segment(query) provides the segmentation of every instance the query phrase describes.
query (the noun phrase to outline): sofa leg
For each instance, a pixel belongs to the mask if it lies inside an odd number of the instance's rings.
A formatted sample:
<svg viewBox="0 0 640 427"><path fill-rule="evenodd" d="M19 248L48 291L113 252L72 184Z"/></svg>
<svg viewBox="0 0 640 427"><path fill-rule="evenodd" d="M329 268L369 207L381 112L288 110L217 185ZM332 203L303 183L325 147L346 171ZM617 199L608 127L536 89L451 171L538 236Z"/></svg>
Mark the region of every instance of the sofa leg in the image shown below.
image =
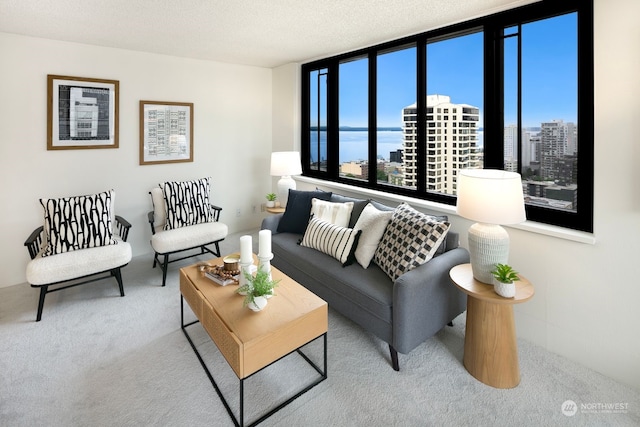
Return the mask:
<svg viewBox="0 0 640 427"><path fill-rule="evenodd" d="M39 302L37 311L37 315L36 322L40 321L42 316L43 307L45 298L46 295L48 290L48 286L45 285L40 287L40 291Z"/></svg>
<svg viewBox="0 0 640 427"><path fill-rule="evenodd" d="M162 268L163 273L162 286L164 287L166 284L166 279L168 266L169 260L169 255L167 254L166 253L163 257L163 262L161 266Z"/></svg>
<svg viewBox="0 0 640 427"><path fill-rule="evenodd" d="M451 321L447 324L447 326L453 327L453 322Z"/></svg>
<svg viewBox="0 0 640 427"><path fill-rule="evenodd" d="M391 344L389 344L389 348L392 362L393 369L396 371L399 371L399 364L397 351L395 350Z"/></svg>
<svg viewBox="0 0 640 427"><path fill-rule="evenodd" d="M120 296L123 297L125 296L124 291L122 277L120 268L115 268L117 269L112 270L112 274L115 278L118 283L120 292Z"/></svg>

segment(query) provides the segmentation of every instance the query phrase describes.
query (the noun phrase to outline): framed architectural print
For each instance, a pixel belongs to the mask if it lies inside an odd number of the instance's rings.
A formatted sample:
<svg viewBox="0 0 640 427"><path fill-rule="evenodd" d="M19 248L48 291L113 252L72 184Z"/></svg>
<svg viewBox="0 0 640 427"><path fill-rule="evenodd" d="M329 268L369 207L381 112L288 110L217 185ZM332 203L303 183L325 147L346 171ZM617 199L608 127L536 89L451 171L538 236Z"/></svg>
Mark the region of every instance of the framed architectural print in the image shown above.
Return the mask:
<svg viewBox="0 0 640 427"><path fill-rule="evenodd" d="M140 165L180 162L193 162L193 103L146 101L140 101Z"/></svg>
<svg viewBox="0 0 640 427"><path fill-rule="evenodd" d="M107 148L118 148L118 119L119 81L54 75L47 75L47 120L48 124L47 137L47 150Z"/></svg>

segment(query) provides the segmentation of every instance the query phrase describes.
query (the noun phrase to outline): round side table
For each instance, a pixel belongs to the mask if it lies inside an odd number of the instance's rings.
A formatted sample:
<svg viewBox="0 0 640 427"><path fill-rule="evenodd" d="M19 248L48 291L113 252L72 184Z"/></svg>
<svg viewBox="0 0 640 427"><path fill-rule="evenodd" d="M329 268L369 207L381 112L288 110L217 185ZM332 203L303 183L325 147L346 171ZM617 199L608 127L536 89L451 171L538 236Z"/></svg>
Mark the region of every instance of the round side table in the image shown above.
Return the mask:
<svg viewBox="0 0 640 427"><path fill-rule="evenodd" d="M525 302L534 296L534 287L527 279L519 275L520 280L516 282L516 294L514 298L504 298L495 293L492 285L483 283L474 279L471 264L462 264L450 269L450 277L454 284L462 291L467 294L467 309L464 351L464 366L470 374L480 381L496 388L512 388L517 386L520 381L515 325L512 305Z"/></svg>

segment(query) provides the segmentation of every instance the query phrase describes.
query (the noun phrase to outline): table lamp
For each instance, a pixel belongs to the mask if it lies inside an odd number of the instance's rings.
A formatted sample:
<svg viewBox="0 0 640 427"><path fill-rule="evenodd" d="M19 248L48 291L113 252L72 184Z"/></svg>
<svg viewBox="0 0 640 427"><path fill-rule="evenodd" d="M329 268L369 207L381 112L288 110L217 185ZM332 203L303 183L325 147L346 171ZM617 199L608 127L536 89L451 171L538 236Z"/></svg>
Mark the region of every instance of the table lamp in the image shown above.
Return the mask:
<svg viewBox="0 0 640 427"><path fill-rule="evenodd" d="M293 175L299 175L302 173L301 164L300 153L296 151L288 151L284 152L272 152L271 157L271 166L270 175L275 176L282 176L278 182L278 198L282 207L285 207L287 202L289 189L295 189L296 187L295 181L290 177Z"/></svg>
<svg viewBox="0 0 640 427"><path fill-rule="evenodd" d="M477 222L468 229L468 242L473 275L476 280L489 284L493 283L491 273L497 263L507 264L509 252L509 236L507 232L501 225L516 224L526 220L521 178L518 173L492 169L467 169L459 171L457 182L457 212L460 216Z"/></svg>

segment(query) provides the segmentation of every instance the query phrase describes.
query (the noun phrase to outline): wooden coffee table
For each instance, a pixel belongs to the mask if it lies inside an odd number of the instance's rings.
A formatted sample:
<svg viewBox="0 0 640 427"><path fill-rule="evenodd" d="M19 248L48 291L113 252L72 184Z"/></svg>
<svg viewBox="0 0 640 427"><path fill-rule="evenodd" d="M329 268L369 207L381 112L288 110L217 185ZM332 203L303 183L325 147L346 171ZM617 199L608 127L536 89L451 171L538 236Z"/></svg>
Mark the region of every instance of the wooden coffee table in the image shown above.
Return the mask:
<svg viewBox="0 0 640 427"><path fill-rule="evenodd" d="M243 297L235 293L237 285L221 286L202 276L196 265L180 269L181 313L182 329L235 425L244 426L244 380L292 352L298 352L320 375L317 380L255 421L251 425L259 423L307 391L327 378L327 345L328 311L327 303L272 266L273 279L280 279L275 296L270 299L266 308L260 312L254 312L243 306ZM239 420L234 414L190 337L186 328L198 322L203 326L240 381ZM305 355L300 348L322 336L324 343L324 365L321 369ZM184 324L184 299L188 303L198 320ZM222 257L208 262L212 265L222 265Z"/></svg>

